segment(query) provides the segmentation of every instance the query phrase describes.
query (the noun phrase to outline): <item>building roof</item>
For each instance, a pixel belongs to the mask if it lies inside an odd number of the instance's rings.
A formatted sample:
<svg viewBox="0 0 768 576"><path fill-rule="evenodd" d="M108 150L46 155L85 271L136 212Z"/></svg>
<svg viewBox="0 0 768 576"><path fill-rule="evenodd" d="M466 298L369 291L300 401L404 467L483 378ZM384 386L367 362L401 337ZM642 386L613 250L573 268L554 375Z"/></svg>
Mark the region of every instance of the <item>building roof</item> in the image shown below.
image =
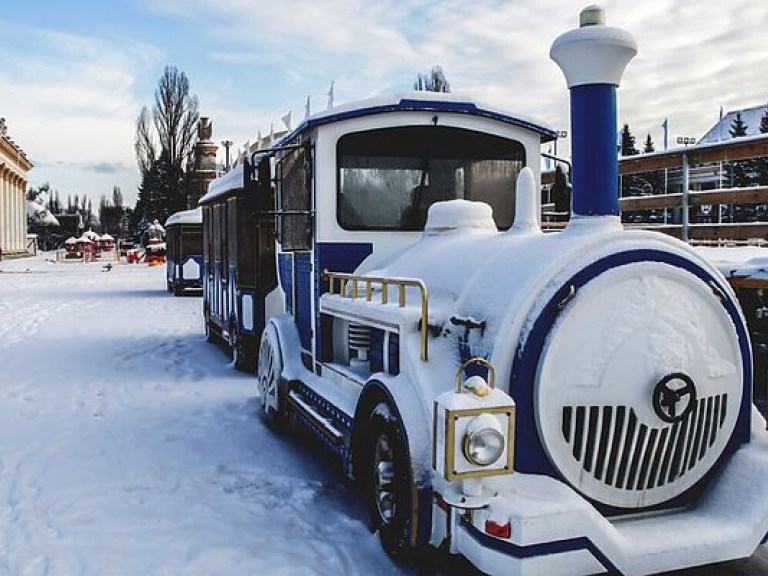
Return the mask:
<svg viewBox="0 0 768 576"><path fill-rule="evenodd" d="M737 113L741 113L747 132L746 136L753 136L759 134L759 128L762 117L768 107L764 104L744 109L731 111L726 114L711 128L700 138L699 143L709 143L732 139L730 133L731 127L735 119Z"/></svg>

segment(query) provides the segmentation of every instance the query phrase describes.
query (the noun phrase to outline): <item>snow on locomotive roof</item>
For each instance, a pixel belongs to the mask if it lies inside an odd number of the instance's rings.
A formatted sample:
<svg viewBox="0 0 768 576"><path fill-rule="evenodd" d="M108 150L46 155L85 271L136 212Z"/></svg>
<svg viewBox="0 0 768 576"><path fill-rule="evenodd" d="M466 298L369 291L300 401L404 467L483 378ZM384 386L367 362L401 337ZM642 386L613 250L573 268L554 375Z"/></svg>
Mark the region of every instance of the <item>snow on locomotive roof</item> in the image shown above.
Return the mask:
<svg viewBox="0 0 768 576"><path fill-rule="evenodd" d="M306 119L295 129L283 138L283 142L289 141L299 134L316 126L370 115L394 112L417 111L463 114L489 118L537 132L541 135L541 142L548 142L557 139L557 132L552 128L537 120L485 105L469 97L455 94L423 91L412 91L388 97L377 97L341 105L313 114Z"/></svg>
<svg viewBox="0 0 768 576"><path fill-rule="evenodd" d="M191 224L202 224L202 209L198 206L197 208L189 210L177 212L169 216L165 224L165 228L172 225Z"/></svg>

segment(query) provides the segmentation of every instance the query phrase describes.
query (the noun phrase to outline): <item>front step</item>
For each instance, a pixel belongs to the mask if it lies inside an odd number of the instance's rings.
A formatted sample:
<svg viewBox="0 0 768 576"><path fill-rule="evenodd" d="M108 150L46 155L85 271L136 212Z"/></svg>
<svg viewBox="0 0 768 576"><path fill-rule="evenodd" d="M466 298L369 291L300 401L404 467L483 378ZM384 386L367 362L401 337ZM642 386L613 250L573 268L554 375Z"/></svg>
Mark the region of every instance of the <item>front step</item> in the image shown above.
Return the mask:
<svg viewBox="0 0 768 576"><path fill-rule="evenodd" d="M350 454L350 442L353 424L353 418L348 414L319 394L315 389L311 388L301 381L297 380L290 382L286 396L286 408L288 412L296 417L296 421L316 437L334 453L341 457L344 462L348 461Z"/></svg>
<svg viewBox="0 0 768 576"><path fill-rule="evenodd" d="M344 440L344 434L335 427L331 420L325 417L317 410L305 400L302 397L297 391L291 390L287 396L289 405L312 423L319 432L330 442L336 446L341 445Z"/></svg>

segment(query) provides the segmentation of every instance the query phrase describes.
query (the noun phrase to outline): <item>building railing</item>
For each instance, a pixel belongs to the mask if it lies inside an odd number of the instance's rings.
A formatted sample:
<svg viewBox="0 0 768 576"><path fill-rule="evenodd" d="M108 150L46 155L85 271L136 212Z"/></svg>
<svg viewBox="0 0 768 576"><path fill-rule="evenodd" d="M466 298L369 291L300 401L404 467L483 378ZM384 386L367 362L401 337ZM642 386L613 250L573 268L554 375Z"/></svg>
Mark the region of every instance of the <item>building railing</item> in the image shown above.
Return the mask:
<svg viewBox="0 0 768 576"><path fill-rule="evenodd" d="M329 281L329 289L328 294L356 300L363 300L367 302L373 302L374 298L373 294L375 288L380 288L379 304L384 305L389 304L389 288L394 286L397 290L397 304L399 308L404 308L407 303L407 287L418 288L420 295L420 323L419 328L421 340L420 352L422 360L426 362L428 358L428 290L426 285L422 280L416 279L360 276L323 270L322 278Z"/></svg>
<svg viewBox="0 0 768 576"><path fill-rule="evenodd" d="M619 208L621 212L627 212L666 209L682 209L685 213L691 208L710 205L719 205L768 204L768 186L756 186L740 188L727 188L701 191L691 190L686 194L679 193L625 197L619 199ZM768 239L768 222L732 222L710 223L690 223L688 218L683 218L682 224L641 223L625 223L625 227L648 229L657 231L688 240L735 240ZM566 225L565 218L557 217L560 213L553 212L551 204L542 206L542 228L546 230L563 229Z"/></svg>

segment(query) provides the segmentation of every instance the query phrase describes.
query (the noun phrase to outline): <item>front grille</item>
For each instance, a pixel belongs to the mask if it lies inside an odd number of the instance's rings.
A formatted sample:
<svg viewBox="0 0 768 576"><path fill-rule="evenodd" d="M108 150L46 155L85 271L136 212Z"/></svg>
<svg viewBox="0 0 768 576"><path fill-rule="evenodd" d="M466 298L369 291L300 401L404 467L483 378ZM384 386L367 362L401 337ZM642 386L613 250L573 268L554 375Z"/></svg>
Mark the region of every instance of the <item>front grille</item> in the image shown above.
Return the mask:
<svg viewBox="0 0 768 576"><path fill-rule="evenodd" d="M715 443L725 421L727 412L727 393L699 399L686 417L677 423L657 428L650 427L639 422L634 409L623 406L564 406L562 416L562 434L574 457L585 472L607 485L618 489L642 491L660 487L674 482L693 469L705 456L710 447Z"/></svg>

